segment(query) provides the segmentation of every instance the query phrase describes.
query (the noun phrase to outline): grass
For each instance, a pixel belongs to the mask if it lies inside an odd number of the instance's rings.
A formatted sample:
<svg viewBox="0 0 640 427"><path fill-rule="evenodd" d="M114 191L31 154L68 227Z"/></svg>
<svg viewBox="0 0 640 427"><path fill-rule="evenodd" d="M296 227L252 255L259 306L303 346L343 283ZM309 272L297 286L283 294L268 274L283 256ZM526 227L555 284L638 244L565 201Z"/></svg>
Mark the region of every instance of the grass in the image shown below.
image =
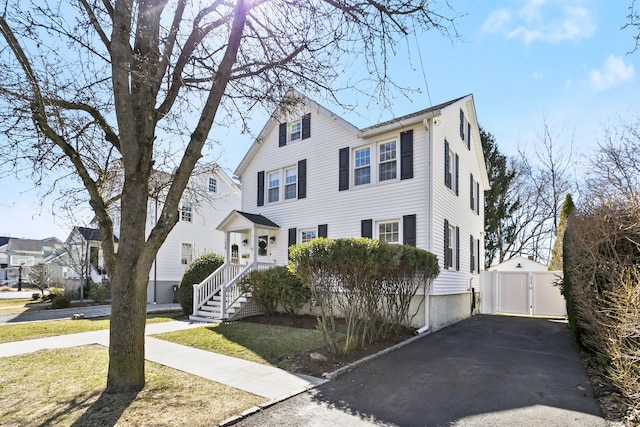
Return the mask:
<svg viewBox="0 0 640 427"><path fill-rule="evenodd" d="M130 426L159 426L174 425L207 426L216 425L226 418L266 401L264 398L150 362L146 364L147 386L137 394L108 395L104 393L108 363L108 351L104 347L93 345L82 347L41 351L34 353L0 359L0 419L3 425L37 426L52 425L103 426L107 425Z"/></svg>
<svg viewBox="0 0 640 427"><path fill-rule="evenodd" d="M69 319L61 320L5 324L0 325L0 343L19 341L40 338L100 330L108 329L110 324L109 318L96 318L94 319L70 320ZM147 318L147 324L172 321L172 319L179 314L174 313L164 314L149 315Z"/></svg>
<svg viewBox="0 0 640 427"><path fill-rule="evenodd" d="M245 322L232 322L205 327L154 335L154 337L180 344L204 350L263 364L267 364L288 370L295 370L293 357L301 353L311 351L325 345L321 331Z"/></svg>
<svg viewBox="0 0 640 427"><path fill-rule="evenodd" d="M39 306L33 304L38 302L31 299L0 299L0 314L21 313L27 311L41 310L46 308L46 306Z"/></svg>

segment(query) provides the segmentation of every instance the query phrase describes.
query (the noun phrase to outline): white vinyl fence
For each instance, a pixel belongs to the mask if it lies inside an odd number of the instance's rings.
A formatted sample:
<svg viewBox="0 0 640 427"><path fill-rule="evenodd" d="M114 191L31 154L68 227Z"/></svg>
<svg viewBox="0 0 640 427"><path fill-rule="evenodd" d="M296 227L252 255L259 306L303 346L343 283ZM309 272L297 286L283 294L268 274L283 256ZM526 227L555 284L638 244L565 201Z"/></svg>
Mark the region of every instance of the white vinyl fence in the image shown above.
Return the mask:
<svg viewBox="0 0 640 427"><path fill-rule="evenodd" d="M557 284L562 278L562 271L537 272L527 271L518 272L508 271L486 271L481 274L480 281L480 311L484 314L503 314L536 317L566 317L566 303Z"/></svg>

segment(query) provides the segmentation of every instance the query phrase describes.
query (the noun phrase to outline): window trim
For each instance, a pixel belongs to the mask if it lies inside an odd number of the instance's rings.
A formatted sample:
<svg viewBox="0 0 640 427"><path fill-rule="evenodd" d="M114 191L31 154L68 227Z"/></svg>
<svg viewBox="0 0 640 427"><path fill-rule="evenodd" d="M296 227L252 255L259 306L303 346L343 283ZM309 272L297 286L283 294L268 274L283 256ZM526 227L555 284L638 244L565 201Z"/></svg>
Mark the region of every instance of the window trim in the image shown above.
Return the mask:
<svg viewBox="0 0 640 427"><path fill-rule="evenodd" d="M181 241L180 244L180 254L179 252L180 260L180 265L186 267L192 262L193 262L194 256L194 244L193 242L189 242ZM188 260L184 257L183 256L183 250L186 244L190 247L190 260ZM186 263L184 262L182 261L186 261Z"/></svg>
<svg viewBox="0 0 640 427"><path fill-rule="evenodd" d="M283 168L283 176L284 180L283 184L283 200L293 200L298 198L298 166L294 165L289 167ZM287 177L288 179L287 172L292 171L294 172L293 179L292 183L287 182ZM291 197L288 197L288 188L293 186L295 188Z"/></svg>
<svg viewBox="0 0 640 427"><path fill-rule="evenodd" d="M193 203L188 201L183 200L181 203L180 212L180 221L183 222L193 223Z"/></svg>
<svg viewBox="0 0 640 427"><path fill-rule="evenodd" d="M302 118L295 120L287 123L287 140L289 143L302 140ZM294 132L294 126L298 129ZM294 139L294 134L296 136Z"/></svg>
<svg viewBox="0 0 640 427"><path fill-rule="evenodd" d="M382 220L374 222L376 226L375 229L375 236L376 240L383 241L390 244L402 244L401 239L402 234L401 221L398 219L391 219L387 220ZM384 235L388 234L396 236L396 241L392 241L382 240L381 235L380 227L384 225L392 225L395 224L397 228L395 231L387 232L385 231Z"/></svg>
<svg viewBox="0 0 640 427"><path fill-rule="evenodd" d="M267 184L266 189L267 197L267 203L271 204L280 202L281 182L281 169L278 169L267 172L266 177ZM272 181L271 176L273 175L277 175L277 181ZM272 200L272 191L270 190L278 190L273 193L276 197L275 200ZM272 186L272 182L277 182L277 186Z"/></svg>
<svg viewBox="0 0 640 427"><path fill-rule="evenodd" d="M218 191L218 182L217 178L213 177L209 177L208 184L208 191L211 193L217 193Z"/></svg>
<svg viewBox="0 0 640 427"><path fill-rule="evenodd" d="M373 180L372 179L371 154L371 145L364 146L353 148L353 165L354 187L364 185L371 184ZM368 169L369 173L367 182L363 182L359 183L357 179L357 171L367 169ZM369 152L367 158L368 162L364 165L358 166L358 152L366 151L365 150Z"/></svg>
<svg viewBox="0 0 640 427"><path fill-rule="evenodd" d="M376 151L378 155L377 161L378 169L378 182L387 181L398 180L398 144L396 139L380 142L377 145L377 149ZM393 144L393 158L390 160L382 160L382 147L389 144ZM387 165L388 164L393 164L393 177L387 178L382 178L382 173L381 169L383 165Z"/></svg>
<svg viewBox="0 0 640 427"><path fill-rule="evenodd" d="M400 158L402 154L399 151L399 138L395 137L351 148L350 152L352 156L352 161L349 172L353 179L353 188L360 187L372 184L377 184L385 182L394 182L400 180ZM393 152L395 156L390 160L382 160L382 156L380 151L383 146L389 144L394 144ZM357 167L357 153L364 150L369 150L368 160L368 164ZM381 167L386 164L393 164L394 176L382 180ZM356 179L357 178L356 171L369 168L369 178L368 182L358 183Z"/></svg>
<svg viewBox="0 0 640 427"><path fill-rule="evenodd" d="M317 228L304 228L306 229L301 229L297 232L299 232L299 242L301 243L305 243L313 239L318 237L318 232ZM312 233L314 237L305 239L304 235L306 234L304 233Z"/></svg>

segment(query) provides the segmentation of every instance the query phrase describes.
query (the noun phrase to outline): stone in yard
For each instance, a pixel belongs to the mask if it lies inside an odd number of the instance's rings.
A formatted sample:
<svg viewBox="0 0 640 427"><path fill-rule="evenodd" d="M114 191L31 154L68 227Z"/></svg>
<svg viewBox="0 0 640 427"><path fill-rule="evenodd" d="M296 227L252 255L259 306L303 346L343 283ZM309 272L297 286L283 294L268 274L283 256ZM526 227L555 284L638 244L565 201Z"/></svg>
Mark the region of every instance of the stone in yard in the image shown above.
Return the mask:
<svg viewBox="0 0 640 427"><path fill-rule="evenodd" d="M325 362L328 360L327 357L319 353L315 352L314 353L310 353L310 356L313 360L321 362Z"/></svg>
<svg viewBox="0 0 640 427"><path fill-rule="evenodd" d="M75 313L77 314L73 314L71 318L73 320L77 320L84 319L84 314L80 313Z"/></svg>

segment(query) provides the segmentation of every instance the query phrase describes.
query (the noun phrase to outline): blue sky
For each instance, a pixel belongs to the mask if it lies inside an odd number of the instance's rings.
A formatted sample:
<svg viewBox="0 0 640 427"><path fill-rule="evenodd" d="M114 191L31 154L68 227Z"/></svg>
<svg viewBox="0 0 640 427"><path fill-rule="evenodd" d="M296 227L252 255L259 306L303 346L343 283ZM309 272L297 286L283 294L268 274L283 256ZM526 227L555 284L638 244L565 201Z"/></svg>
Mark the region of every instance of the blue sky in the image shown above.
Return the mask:
<svg viewBox="0 0 640 427"><path fill-rule="evenodd" d="M406 40L413 55L410 62L405 52L400 50L391 67L394 79L422 91L410 96L411 100L399 96L394 100L392 112L373 106L359 109L358 114L342 112L338 106L324 105L360 128L471 93L474 97L480 125L495 136L500 150L505 154L514 155L519 147L527 150L533 147L542 128L544 118L556 133L558 140L567 144L572 143L577 155L589 153L606 126L640 112L640 88L637 75L640 64L640 53L626 54L634 48L633 31L620 29L625 24L631 0L604 1L600 0L450 0L452 7L463 15L455 23L461 39L453 42L434 32ZM0 204L0 235L29 238L42 238L54 235L64 241L70 230L64 217L53 219L50 214L50 198L42 206L35 192L19 193L30 188L28 181L4 178L1 183L4 195ZM220 135L222 142L219 162L232 172L254 140L251 136L232 129ZM257 134L265 123L266 114L257 113L252 121L252 134Z"/></svg>

